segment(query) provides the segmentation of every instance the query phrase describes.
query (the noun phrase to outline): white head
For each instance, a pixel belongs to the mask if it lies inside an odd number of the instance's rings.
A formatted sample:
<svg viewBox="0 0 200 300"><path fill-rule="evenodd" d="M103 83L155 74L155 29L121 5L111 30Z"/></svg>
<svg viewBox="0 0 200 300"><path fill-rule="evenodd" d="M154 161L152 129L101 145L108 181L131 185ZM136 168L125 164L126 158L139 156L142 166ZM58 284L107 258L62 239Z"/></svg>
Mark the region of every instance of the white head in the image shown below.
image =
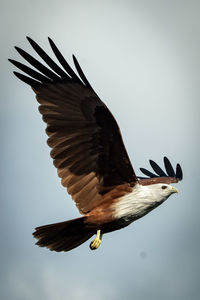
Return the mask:
<svg viewBox="0 0 200 300"><path fill-rule="evenodd" d="M168 184L162 183L147 185L136 184L134 187L132 192L120 198L119 201L113 204L115 211L115 218L119 218L123 217L128 219L131 222L143 216L163 202L172 194L179 192L176 188Z"/></svg>
<svg viewBox="0 0 200 300"><path fill-rule="evenodd" d="M150 198L155 201L157 202L161 202L166 200L170 195L174 193L178 193L178 189L173 186L172 186L168 184L157 183L159 184L155 184L144 186L148 189L146 191L149 197Z"/></svg>

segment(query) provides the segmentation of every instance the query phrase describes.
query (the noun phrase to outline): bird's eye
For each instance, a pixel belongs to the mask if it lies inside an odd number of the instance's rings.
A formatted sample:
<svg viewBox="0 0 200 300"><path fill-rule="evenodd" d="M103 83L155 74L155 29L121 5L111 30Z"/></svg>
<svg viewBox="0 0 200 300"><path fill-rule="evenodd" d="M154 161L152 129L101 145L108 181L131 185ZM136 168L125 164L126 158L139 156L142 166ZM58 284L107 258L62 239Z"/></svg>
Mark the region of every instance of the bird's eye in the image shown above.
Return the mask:
<svg viewBox="0 0 200 300"><path fill-rule="evenodd" d="M164 185L160 188L165 189L168 187Z"/></svg>

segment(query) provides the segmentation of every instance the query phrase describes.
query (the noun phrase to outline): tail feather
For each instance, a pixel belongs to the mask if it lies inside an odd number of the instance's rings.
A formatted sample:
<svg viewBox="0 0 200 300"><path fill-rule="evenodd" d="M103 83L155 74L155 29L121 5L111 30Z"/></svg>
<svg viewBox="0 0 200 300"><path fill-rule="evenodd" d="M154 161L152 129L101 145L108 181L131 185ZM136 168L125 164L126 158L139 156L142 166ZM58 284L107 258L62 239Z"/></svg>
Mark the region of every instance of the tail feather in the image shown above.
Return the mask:
<svg viewBox="0 0 200 300"><path fill-rule="evenodd" d="M58 223L41 226L36 228L36 231L32 235L38 240L36 244L42 247L46 247L50 249L58 252L63 251L67 251L71 250L80 245L89 239L95 233L94 230L87 228L84 217L80 218Z"/></svg>

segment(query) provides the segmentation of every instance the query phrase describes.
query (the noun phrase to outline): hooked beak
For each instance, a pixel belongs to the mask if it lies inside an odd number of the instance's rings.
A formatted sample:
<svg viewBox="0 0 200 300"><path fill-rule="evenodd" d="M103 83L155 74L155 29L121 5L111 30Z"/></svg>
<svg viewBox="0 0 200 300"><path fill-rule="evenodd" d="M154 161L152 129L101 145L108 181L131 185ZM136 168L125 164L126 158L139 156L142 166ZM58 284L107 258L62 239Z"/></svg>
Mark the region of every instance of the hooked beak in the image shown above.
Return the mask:
<svg viewBox="0 0 200 300"><path fill-rule="evenodd" d="M171 186L171 193L178 193L178 189L173 186Z"/></svg>

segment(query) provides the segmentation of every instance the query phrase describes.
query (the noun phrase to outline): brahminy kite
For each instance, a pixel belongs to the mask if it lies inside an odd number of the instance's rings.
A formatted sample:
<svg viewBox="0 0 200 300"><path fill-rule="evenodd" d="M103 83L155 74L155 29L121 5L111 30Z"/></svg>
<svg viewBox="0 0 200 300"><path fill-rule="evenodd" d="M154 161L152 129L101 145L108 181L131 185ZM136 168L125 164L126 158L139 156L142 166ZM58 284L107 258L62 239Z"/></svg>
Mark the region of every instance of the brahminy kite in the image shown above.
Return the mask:
<svg viewBox="0 0 200 300"><path fill-rule="evenodd" d="M47 66L37 60L19 47L15 47L18 52L34 69L17 61L10 59L8 60L29 76L14 72L19 79L31 86L40 105L39 110L47 126L46 131L48 137L47 143L52 148L51 156L63 186L67 188L67 192L71 195L79 211L83 216L79 218L54 224L37 227L33 235L38 240L37 245L57 251L69 251L82 244L96 234L96 238L90 243L90 248L93 250L98 248L102 240L102 235L125 227L134 221L142 217L161 204L171 195L179 190L169 184L182 180L182 169L178 163L175 171L168 159L164 157L165 172L154 161L149 160L155 174L143 168L140 169L147 177L140 177L136 176L125 148L119 128L115 119L107 107L100 99L91 86L74 55L73 60L77 73L72 69L56 46L54 42L49 38L51 48L61 66L55 63L36 42L27 37L30 44Z"/></svg>

